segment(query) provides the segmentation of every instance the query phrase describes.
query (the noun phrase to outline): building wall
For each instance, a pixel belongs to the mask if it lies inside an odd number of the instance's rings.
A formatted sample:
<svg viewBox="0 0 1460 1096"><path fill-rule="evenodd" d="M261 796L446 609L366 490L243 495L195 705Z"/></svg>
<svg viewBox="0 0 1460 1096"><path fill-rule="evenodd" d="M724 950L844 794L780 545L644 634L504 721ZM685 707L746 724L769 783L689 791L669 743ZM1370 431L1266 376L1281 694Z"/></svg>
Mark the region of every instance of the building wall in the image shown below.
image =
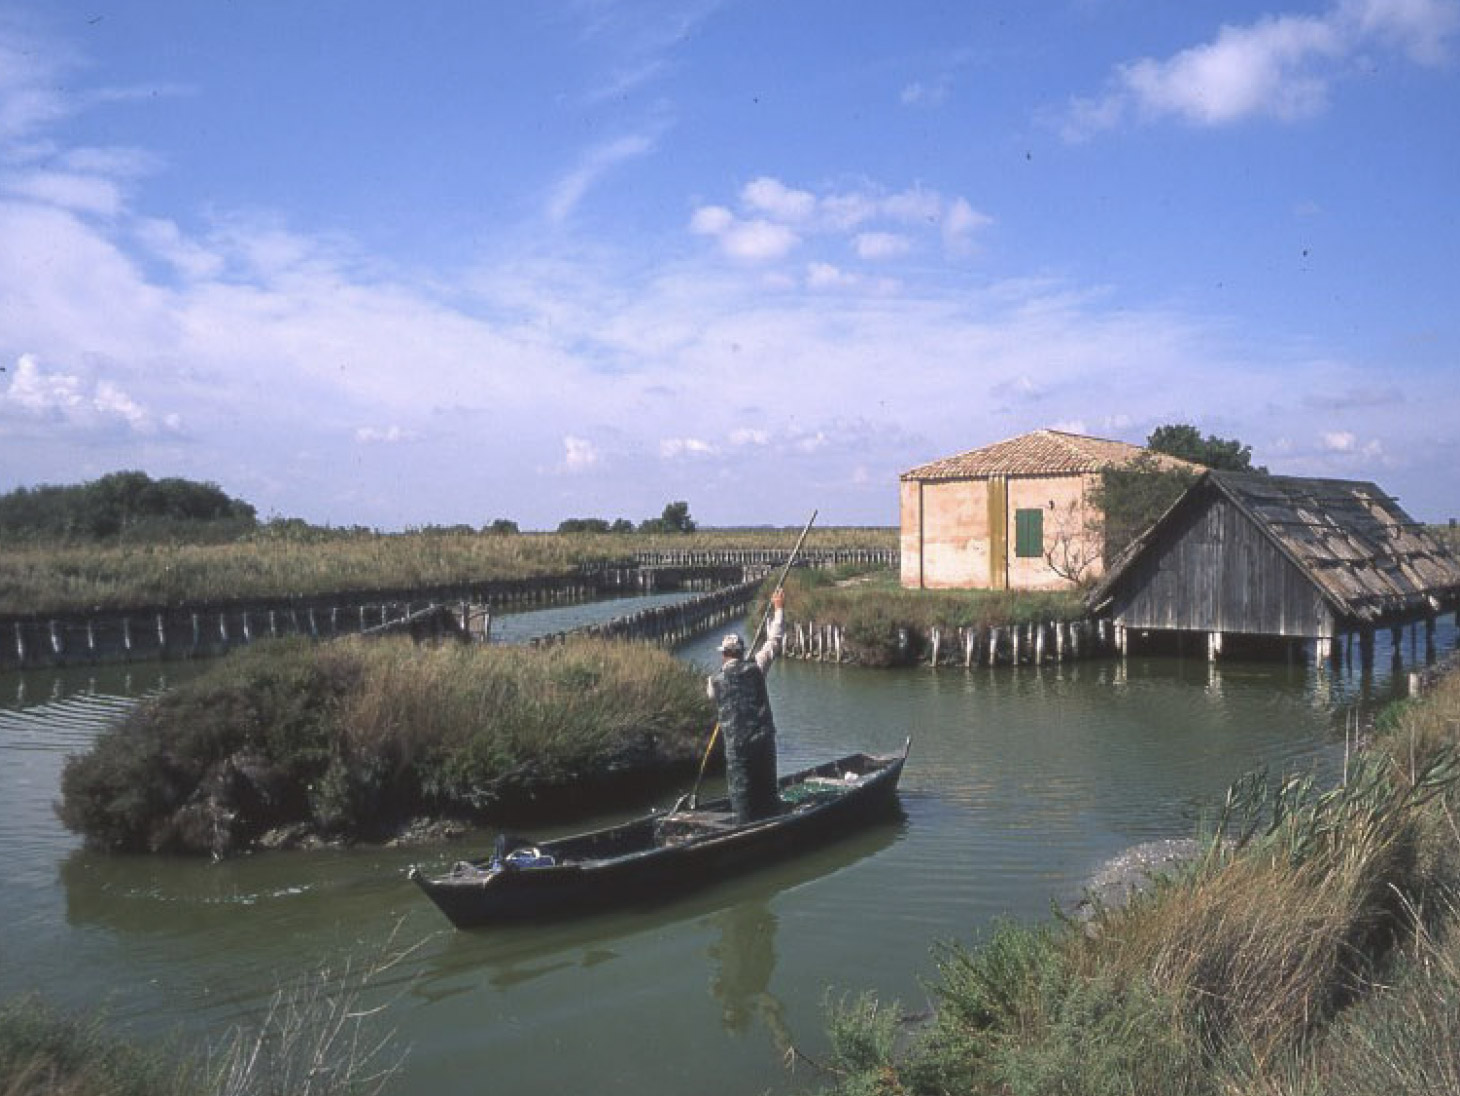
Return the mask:
<svg viewBox="0 0 1460 1096"><path fill-rule="evenodd" d="M1103 573L1100 538L1088 528L1087 494L1098 481L1097 475L1014 478L1009 481L1008 555L1009 589L1065 590L1075 584L1060 571L1074 571L1082 578L1094 578ZM1043 550L1038 557L1018 557L1016 550L1016 513L1022 509L1042 510ZM1053 555L1059 569L1051 567L1048 555Z"/></svg>
<svg viewBox="0 0 1460 1096"><path fill-rule="evenodd" d="M909 587L934 588L962 588L987 585L989 558L987 480L968 480L947 482L903 481L901 514L902 584Z"/></svg>
<svg viewBox="0 0 1460 1096"><path fill-rule="evenodd" d="M1090 577L1100 574L1098 538L1092 539L1087 531L1086 496L1098 476L1057 476L971 479L945 482L901 481L901 585L912 588L1065 589L1073 583L1051 568L1044 554L1024 558L1017 555L1016 512L1022 509L1039 509L1042 513L1043 547L1077 560L1088 560L1087 573Z"/></svg>

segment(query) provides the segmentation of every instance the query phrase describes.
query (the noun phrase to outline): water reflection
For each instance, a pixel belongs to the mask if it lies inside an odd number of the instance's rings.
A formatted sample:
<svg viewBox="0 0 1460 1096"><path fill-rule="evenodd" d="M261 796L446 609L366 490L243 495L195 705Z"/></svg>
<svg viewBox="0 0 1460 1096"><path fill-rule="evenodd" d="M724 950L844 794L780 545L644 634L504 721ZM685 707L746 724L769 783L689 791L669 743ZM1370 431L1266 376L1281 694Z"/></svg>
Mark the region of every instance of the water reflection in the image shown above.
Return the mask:
<svg viewBox="0 0 1460 1096"><path fill-rule="evenodd" d="M710 985L712 994L720 1004L722 1027L736 1035L744 1036L757 1020L764 1024L777 1050L784 1055L793 1045L782 1002L769 990L776 963L775 941L778 920L765 901L750 901L732 907L713 917L720 936L708 949L714 968Z"/></svg>
<svg viewBox="0 0 1460 1096"><path fill-rule="evenodd" d="M744 907L766 907L779 894L824 881L893 845L908 823L900 810L885 821L816 852L720 883L682 899L546 925L516 925L448 932L446 942L426 962L418 980L417 993L431 1001L473 988L482 980L497 988L514 987L574 968L593 968L621 957L630 939L682 929L686 924L709 918L715 925L732 924L727 945L738 956L746 955L755 936L746 933ZM728 987L749 985L736 971L751 971L765 963L734 958ZM774 964L773 954L765 971L766 983Z"/></svg>

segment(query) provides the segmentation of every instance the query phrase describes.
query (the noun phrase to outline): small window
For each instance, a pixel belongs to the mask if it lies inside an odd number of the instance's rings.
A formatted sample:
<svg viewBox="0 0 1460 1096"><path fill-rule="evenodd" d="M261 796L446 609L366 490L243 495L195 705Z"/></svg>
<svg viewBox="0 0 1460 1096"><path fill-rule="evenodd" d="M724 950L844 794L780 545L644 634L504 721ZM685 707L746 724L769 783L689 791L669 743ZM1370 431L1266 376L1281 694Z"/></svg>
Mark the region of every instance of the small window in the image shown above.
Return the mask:
<svg viewBox="0 0 1460 1096"><path fill-rule="evenodd" d="M1015 555L1021 558L1037 558L1043 556L1043 511L1037 508L1016 510L1015 517L1016 534Z"/></svg>

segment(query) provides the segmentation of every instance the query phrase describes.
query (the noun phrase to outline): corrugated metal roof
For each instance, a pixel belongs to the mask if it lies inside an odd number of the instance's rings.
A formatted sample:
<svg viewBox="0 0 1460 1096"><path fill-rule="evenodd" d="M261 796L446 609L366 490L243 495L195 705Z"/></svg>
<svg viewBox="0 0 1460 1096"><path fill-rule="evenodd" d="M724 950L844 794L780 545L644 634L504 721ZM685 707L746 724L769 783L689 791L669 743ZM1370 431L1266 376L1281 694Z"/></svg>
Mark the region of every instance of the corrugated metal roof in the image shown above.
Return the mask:
<svg viewBox="0 0 1460 1096"><path fill-rule="evenodd" d="M1338 616L1358 624L1427 614L1460 593L1460 562L1429 530L1409 517L1395 499L1370 482L1211 471L1126 551L1089 596L1092 606L1103 603L1147 547L1159 541L1176 513L1197 504L1213 490L1228 498L1312 581Z"/></svg>
<svg viewBox="0 0 1460 1096"><path fill-rule="evenodd" d="M1393 498L1371 482L1212 472L1209 477L1235 504L1262 526L1285 553L1304 570L1342 615L1362 621L1423 610L1429 597L1460 591L1460 562L1424 526L1412 520Z"/></svg>
<svg viewBox="0 0 1460 1096"><path fill-rule="evenodd" d="M1096 472L1127 464L1148 451L1133 444L1046 429L1041 429L983 447L920 465L901 474L903 480L950 480L996 476L1046 475L1073 475ZM1152 453L1161 467L1200 470L1198 466L1161 454Z"/></svg>

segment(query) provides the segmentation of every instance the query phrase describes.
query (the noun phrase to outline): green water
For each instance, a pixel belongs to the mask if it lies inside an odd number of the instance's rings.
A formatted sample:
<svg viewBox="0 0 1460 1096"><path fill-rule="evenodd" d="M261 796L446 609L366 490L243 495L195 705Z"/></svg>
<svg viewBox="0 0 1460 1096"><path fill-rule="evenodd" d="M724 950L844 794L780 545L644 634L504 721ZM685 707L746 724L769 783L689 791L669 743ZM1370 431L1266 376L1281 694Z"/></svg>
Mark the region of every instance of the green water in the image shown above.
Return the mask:
<svg viewBox="0 0 1460 1096"><path fill-rule="evenodd" d="M1255 768L1333 771L1342 758L1344 716L1350 704L1373 707L1388 693L1389 674L1362 681L1302 667L1134 659L1040 668L879 671L792 662L778 665L771 679L785 769L858 749L891 750L912 734L914 748L902 782L902 817L815 855L730 882L670 906L545 928L455 933L404 878L411 862L442 866L482 845L268 854L226 862L96 856L58 826L52 808L64 755L79 750L133 698L192 671L175 664L0 678L0 837L9 867L0 886L0 997L37 988L64 1005L102 1005L118 1031L151 1036L178 1028L206 1039L261 1012L278 986L321 966L358 969L383 950L410 952L372 989L408 1058L393 1091L401 1093L748 1093L802 1091L816 1080L781 1065L786 1045L824 1055L823 1003L828 995L870 989L919 1010L934 941L975 938L995 917L1042 918L1052 902L1071 903L1102 862L1139 840L1185 835L1234 778ZM702 666L713 660L713 638L683 652ZM1439 636L1442 652L1454 648L1449 622Z"/></svg>

